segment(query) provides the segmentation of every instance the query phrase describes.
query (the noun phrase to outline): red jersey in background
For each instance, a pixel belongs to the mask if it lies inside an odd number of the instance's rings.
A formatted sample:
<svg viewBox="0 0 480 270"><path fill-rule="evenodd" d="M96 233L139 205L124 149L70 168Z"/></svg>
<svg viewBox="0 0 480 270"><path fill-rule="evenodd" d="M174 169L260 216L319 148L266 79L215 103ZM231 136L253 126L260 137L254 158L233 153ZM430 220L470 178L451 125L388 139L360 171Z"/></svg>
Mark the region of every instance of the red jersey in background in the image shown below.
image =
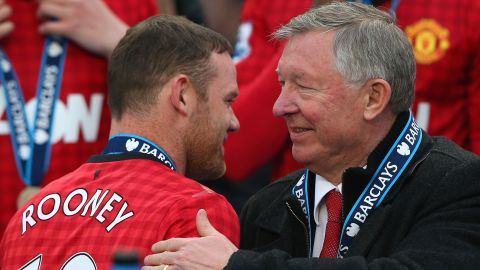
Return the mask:
<svg viewBox="0 0 480 270"><path fill-rule="evenodd" d="M68 46L60 94L59 98L56 102L53 128L51 156L48 170L43 180L43 185L75 169L87 160L89 156L100 152L108 139L110 118L106 103L106 95L107 61L102 57L94 55L82 49L71 41ZM38 31L39 19L37 15L37 1L7 0L7 4L12 7L11 19L15 25L14 31L8 36L0 41L2 46L12 63L23 91L27 114L31 123L33 119L40 65L44 44L44 38ZM18 195L25 186L20 177L16 165L12 147L10 129L8 123L3 89L0 94L0 149L0 175L2 176L0 194L0 237L9 219L17 211L16 204ZM132 25L150 16L158 13L154 0L104 0L113 12L126 23Z"/></svg>

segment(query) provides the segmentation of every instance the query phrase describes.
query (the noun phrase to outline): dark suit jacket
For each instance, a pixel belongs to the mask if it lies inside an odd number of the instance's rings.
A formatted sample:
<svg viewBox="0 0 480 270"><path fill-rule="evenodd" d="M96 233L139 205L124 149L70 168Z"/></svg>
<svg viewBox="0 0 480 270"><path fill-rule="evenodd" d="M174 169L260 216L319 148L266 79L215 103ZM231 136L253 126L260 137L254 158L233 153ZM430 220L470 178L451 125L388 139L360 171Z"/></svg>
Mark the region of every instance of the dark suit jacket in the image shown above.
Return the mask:
<svg viewBox="0 0 480 270"><path fill-rule="evenodd" d="M241 217L241 250L233 254L225 269L315 269L319 270L336 269L383 269L387 270L406 269L438 270L445 269L480 269L480 157L463 150L447 139L429 137L424 133L418 152L381 204L367 219L343 259L307 259L310 247L307 221L300 208L298 200L292 196L292 187L296 184L303 172L296 172L270 185L252 197L244 208ZM343 176L344 213L348 213L388 150L395 140L406 121L405 115L400 115L389 134L369 156L367 169L353 168L346 170Z"/></svg>

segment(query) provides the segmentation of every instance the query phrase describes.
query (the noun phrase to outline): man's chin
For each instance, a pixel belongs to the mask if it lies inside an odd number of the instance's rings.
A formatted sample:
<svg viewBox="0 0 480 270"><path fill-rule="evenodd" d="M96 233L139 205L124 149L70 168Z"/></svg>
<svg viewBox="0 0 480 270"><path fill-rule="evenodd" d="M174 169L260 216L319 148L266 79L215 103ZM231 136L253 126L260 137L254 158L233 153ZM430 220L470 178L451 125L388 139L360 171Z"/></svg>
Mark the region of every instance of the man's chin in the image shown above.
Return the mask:
<svg viewBox="0 0 480 270"><path fill-rule="evenodd" d="M292 151L292 155L295 161L297 161L297 162L305 165L310 163L312 159L309 154L304 151L300 150L302 149L297 149L293 148Z"/></svg>
<svg viewBox="0 0 480 270"><path fill-rule="evenodd" d="M207 170L209 170L204 173L203 172L203 177L198 178L197 176L196 180L204 182L205 181L213 181L223 177L226 171L226 167L225 162L222 162L222 164L218 164L218 166L209 166L204 168Z"/></svg>

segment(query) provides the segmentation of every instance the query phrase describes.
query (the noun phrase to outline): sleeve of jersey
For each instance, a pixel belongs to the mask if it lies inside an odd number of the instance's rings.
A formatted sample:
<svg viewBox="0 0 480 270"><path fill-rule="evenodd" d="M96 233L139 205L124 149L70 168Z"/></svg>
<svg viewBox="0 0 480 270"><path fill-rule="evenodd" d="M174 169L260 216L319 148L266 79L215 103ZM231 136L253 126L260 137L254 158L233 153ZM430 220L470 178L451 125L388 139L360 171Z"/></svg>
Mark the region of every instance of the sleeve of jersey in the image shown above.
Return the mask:
<svg viewBox="0 0 480 270"><path fill-rule="evenodd" d="M141 3L138 3L139 9L140 18L147 18L149 17L160 13L160 11L157 4L155 0L142 0Z"/></svg>
<svg viewBox="0 0 480 270"><path fill-rule="evenodd" d="M167 223L169 227L166 232L165 239L168 239L174 237L190 237L199 236L196 227L196 217L198 210L205 209L207 213L210 222L218 231L224 235L238 247L239 245L239 236L240 232L238 216L232 207L224 197L209 190L206 190L193 195L189 198L177 202L171 209L172 209L166 218L164 224Z"/></svg>
<svg viewBox="0 0 480 270"><path fill-rule="evenodd" d="M468 98L468 106L470 122L469 123L470 127L471 149L474 153L480 155L480 51L478 48L478 44L480 44L480 31L478 28L478 24L480 21L478 14L480 11L480 4L478 3L474 5L474 9L470 11L469 24L472 28L471 37L475 39L469 44L474 44L472 47L473 61L470 78L471 80L468 91L469 95Z"/></svg>
<svg viewBox="0 0 480 270"><path fill-rule="evenodd" d="M255 80L240 89L240 94L233 104L233 109L240 123L240 132L230 134L225 143L225 158L227 169L225 176L230 179L238 181L247 177L276 156L288 140L288 131L283 119L274 117L272 111L273 105L281 90L277 79L276 68L282 49L279 49L276 54L266 66L261 68L264 69Z"/></svg>

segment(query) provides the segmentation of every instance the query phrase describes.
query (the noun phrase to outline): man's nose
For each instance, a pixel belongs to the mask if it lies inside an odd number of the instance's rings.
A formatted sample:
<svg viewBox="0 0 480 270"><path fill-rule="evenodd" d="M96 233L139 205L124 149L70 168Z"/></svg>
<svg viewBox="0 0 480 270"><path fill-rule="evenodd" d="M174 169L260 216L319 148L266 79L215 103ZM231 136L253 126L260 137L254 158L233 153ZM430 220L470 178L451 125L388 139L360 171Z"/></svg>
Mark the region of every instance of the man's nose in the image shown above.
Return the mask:
<svg viewBox="0 0 480 270"><path fill-rule="evenodd" d="M228 131L231 132L235 132L239 130L240 128L240 123L234 112L232 110L232 118L230 122L230 125Z"/></svg>
<svg viewBox="0 0 480 270"><path fill-rule="evenodd" d="M282 90L282 91L275 102L273 108L273 114L277 117L283 117L289 114L292 114L297 112L298 111L298 107L296 105L294 101L293 93L290 93L284 90Z"/></svg>

